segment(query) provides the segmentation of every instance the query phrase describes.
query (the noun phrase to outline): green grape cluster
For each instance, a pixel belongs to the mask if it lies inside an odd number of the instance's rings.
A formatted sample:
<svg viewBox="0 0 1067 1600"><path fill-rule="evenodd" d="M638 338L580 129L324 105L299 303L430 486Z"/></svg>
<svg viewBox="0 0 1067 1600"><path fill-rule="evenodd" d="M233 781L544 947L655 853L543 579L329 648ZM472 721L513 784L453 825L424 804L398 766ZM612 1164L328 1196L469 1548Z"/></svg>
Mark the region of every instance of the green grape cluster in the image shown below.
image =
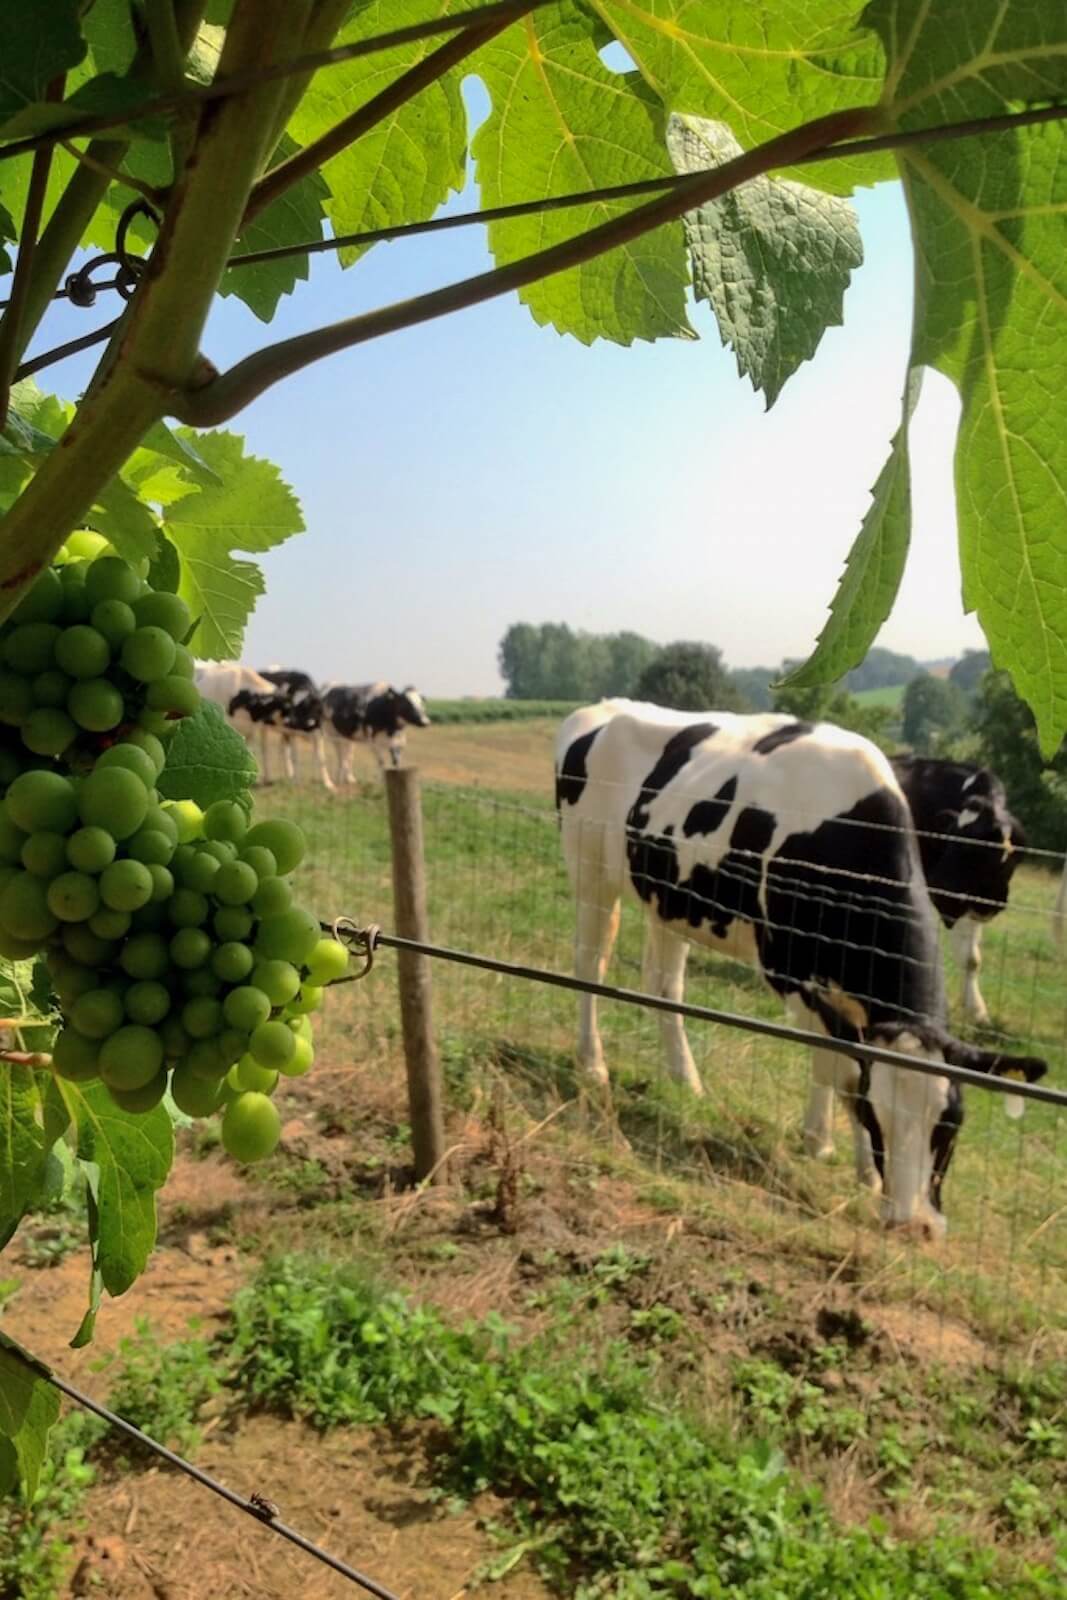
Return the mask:
<svg viewBox="0 0 1067 1600"><path fill-rule="evenodd" d="M280 1136L280 1119L270 1097L281 1076L301 1076L314 1060L310 1016L321 1003L323 987L344 973L348 957L342 944L322 937L318 919L295 903L289 878L307 849L301 829L281 818L250 825L251 796L216 802L203 811L192 801L161 800L156 785L166 759L165 738L173 719L196 707L169 691L149 703L153 685L171 678L136 677L174 659L182 617L159 610L154 621L125 635L121 668L92 645L103 686L115 685L123 703L121 728L86 767L84 742L76 764L63 752L7 747L0 788L0 955L18 959L43 954L63 1020L53 1050L54 1070L73 1082L101 1080L117 1105L132 1113L157 1106L168 1089L180 1110L196 1118L222 1112L222 1144L238 1160L251 1161L270 1153ZM101 606L113 600L133 613L148 598L171 601L175 596L151 594L128 565L105 553L77 580ZM78 636L60 657L71 666L83 662L81 624L51 624L51 658L58 661L64 638ZM16 616L0 630L0 655L25 662L25 652L6 648L30 624ZM25 618L41 585L54 597L52 568L19 607Z"/></svg>

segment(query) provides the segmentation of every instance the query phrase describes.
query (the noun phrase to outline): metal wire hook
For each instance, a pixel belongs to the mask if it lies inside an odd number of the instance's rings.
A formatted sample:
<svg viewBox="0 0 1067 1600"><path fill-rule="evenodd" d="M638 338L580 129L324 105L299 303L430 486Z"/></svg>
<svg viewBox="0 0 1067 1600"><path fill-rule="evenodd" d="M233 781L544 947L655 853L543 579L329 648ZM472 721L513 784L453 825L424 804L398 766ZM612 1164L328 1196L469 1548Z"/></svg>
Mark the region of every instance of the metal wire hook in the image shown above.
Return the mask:
<svg viewBox="0 0 1067 1600"><path fill-rule="evenodd" d="M372 969L381 931L379 925L371 923L364 928L359 928L351 918L340 916L334 920L330 927L334 938L339 942L364 953L365 963L361 971L350 974L343 981L357 981L367 976Z"/></svg>

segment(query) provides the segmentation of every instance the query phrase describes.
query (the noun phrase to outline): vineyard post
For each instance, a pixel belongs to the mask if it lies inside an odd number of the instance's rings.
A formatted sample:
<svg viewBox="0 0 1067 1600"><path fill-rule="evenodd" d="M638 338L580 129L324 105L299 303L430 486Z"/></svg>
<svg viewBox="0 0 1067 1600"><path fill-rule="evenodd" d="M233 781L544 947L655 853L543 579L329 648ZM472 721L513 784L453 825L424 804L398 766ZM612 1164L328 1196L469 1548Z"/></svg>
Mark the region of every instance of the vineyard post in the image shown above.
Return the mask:
<svg viewBox="0 0 1067 1600"><path fill-rule="evenodd" d="M429 957L402 949L397 956L398 979L416 1180L445 1181L443 1117L440 1070L432 1017L432 983ZM385 772L391 842L395 931L402 937L424 943L429 941L420 785L416 768L397 768Z"/></svg>

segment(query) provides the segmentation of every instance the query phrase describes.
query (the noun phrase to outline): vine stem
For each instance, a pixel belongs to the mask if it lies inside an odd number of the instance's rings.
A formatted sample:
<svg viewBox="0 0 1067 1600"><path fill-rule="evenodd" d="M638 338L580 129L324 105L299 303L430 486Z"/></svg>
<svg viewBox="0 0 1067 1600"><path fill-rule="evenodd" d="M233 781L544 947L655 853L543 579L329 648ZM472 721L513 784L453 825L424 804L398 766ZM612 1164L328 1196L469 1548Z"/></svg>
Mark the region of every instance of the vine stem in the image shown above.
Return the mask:
<svg viewBox="0 0 1067 1600"><path fill-rule="evenodd" d="M0 1061L15 1065L33 1068L51 1068L54 1060L50 1054L41 1052L29 1052L0 1049Z"/></svg>
<svg viewBox="0 0 1067 1600"><path fill-rule="evenodd" d="M227 421L274 384L321 359L383 336L481 303L583 263L655 229L773 169L789 166L798 158L850 137L880 128L882 113L877 106L846 109L805 123L709 171L703 171L646 204L565 241L469 279L270 345L175 399L173 415L195 426L214 426Z"/></svg>
<svg viewBox="0 0 1067 1600"><path fill-rule="evenodd" d="M10 399L10 391L20 353L20 329L32 280L31 276L52 162L52 149L47 147L34 155L22 222L22 229L9 302L0 325L0 431L6 426ZM62 98L65 82L65 73L48 84L46 99L54 102Z"/></svg>

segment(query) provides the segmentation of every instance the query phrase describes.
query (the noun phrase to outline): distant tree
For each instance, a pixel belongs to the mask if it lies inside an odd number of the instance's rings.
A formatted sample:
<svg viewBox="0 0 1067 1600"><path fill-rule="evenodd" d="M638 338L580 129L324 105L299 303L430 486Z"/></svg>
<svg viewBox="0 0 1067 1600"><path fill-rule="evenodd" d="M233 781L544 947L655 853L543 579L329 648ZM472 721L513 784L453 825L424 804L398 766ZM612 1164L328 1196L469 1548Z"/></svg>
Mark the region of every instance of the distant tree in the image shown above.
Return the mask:
<svg viewBox="0 0 1067 1600"><path fill-rule="evenodd" d="M761 667L732 669L730 675L742 698L753 711L769 711L772 707L772 693L770 685L780 675L777 669Z"/></svg>
<svg viewBox="0 0 1067 1600"><path fill-rule="evenodd" d="M877 646L871 649L862 663L847 674L843 681L844 686L851 694L870 689L909 683L922 669L918 661L910 655L897 653Z"/></svg>
<svg viewBox="0 0 1067 1600"><path fill-rule="evenodd" d="M938 751L944 741L963 726L967 713L967 700L963 691L957 684L924 672L911 680L906 687L903 699L902 737L904 741L919 753L928 754Z"/></svg>
<svg viewBox="0 0 1067 1600"><path fill-rule="evenodd" d="M973 696L978 690L984 675L991 667L991 657L987 650L965 650L963 657L954 664L949 673L949 681L954 684L966 695Z"/></svg>
<svg viewBox="0 0 1067 1600"><path fill-rule="evenodd" d="M636 698L678 710L704 710L708 709L743 710L743 701L731 675L722 662L721 651L714 646L692 642L678 641L665 646L642 674L635 691Z"/></svg>
<svg viewBox="0 0 1067 1600"><path fill-rule="evenodd" d="M634 632L625 631L606 636L605 641L609 656L608 676L599 691L600 695L633 697L643 674L661 651L661 646Z"/></svg>
<svg viewBox="0 0 1067 1600"><path fill-rule="evenodd" d="M1029 707L1017 696L1006 672L989 671L982 678L974 705L974 726L977 739L977 758L996 772L1005 785L1010 808L1023 822L1030 846L1060 852L1067 850L1067 745L1061 747L1051 763L1044 763L1039 750L1034 719Z"/></svg>
<svg viewBox="0 0 1067 1600"><path fill-rule="evenodd" d="M506 698L517 699L595 700L606 695L633 695L638 679L660 650L660 646L632 632L603 635L573 630L563 623L515 623L506 630L498 649L498 665L506 686Z"/></svg>

